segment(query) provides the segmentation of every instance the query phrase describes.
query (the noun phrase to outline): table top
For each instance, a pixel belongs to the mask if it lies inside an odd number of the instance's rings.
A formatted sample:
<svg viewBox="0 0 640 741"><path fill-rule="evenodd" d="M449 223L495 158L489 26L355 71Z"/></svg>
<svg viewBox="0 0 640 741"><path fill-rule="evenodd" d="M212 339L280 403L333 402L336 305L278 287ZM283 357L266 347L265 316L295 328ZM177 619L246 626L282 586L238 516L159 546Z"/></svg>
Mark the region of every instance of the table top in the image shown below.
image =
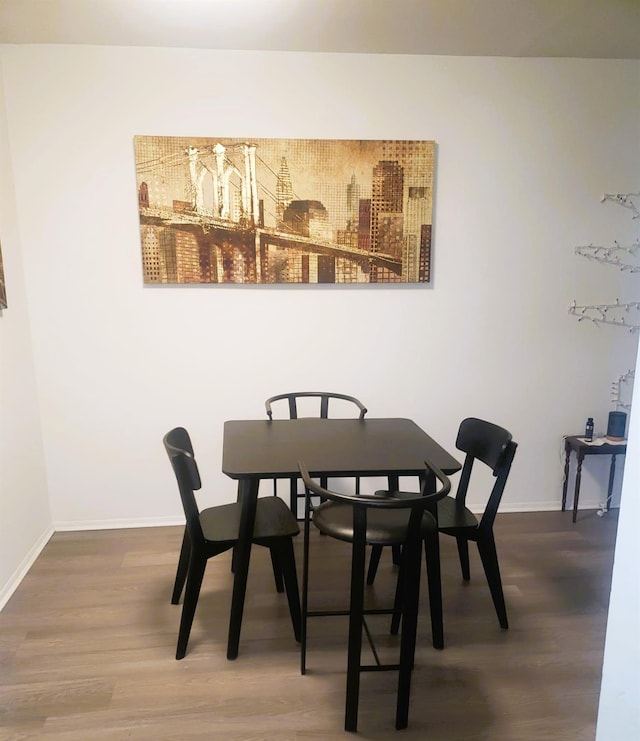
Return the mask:
<svg viewBox="0 0 640 741"><path fill-rule="evenodd" d="M591 443L585 441L583 436L567 436L565 439L565 445L576 451L579 450L586 454L605 454L609 455L625 453L627 445L626 439L621 441L614 441L603 438L598 438L598 440L604 439L604 443L596 442Z"/></svg>
<svg viewBox="0 0 640 741"><path fill-rule="evenodd" d="M399 475L418 475L424 471L425 460L429 460L448 475L460 470L461 464L411 420L402 418L335 419L303 418L292 420L241 420L225 422L222 471L233 479L256 478L285 478L299 475L298 461L303 461L313 476L375 476L393 473Z"/></svg>

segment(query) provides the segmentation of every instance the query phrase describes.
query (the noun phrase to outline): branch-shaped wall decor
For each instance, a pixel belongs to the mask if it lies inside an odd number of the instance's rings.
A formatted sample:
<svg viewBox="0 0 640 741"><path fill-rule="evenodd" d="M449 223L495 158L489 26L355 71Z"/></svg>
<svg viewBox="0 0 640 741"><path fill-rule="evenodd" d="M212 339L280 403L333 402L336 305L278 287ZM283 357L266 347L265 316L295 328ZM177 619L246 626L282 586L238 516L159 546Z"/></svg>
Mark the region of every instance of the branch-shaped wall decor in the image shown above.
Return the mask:
<svg viewBox="0 0 640 741"><path fill-rule="evenodd" d="M640 329L640 302L634 302L621 303L617 298L615 304L577 305L575 299L569 309L569 313L578 317L578 322L586 319L598 324L605 324L623 327L634 333ZM575 253L579 255L598 262L613 265L623 271L628 271L632 273L640 272L640 240L636 239L634 243L628 246L620 245L616 240L613 247L608 247L593 245L579 246L575 248ZM634 218L639 217L640 192L623 194L604 194L601 199L601 203L608 200L631 210Z"/></svg>
<svg viewBox="0 0 640 741"><path fill-rule="evenodd" d="M624 374L618 377L612 384L612 403L616 405L616 410L624 409L630 412L631 406L630 394L628 391L628 386L635 376L635 371L631 369ZM627 388L627 401L623 401L623 387Z"/></svg>
<svg viewBox="0 0 640 741"><path fill-rule="evenodd" d="M604 194L601 198L601 203L608 200L631 210L633 214L632 218L640 218L640 211L638 207L640 203L640 192L638 193L616 194Z"/></svg>
<svg viewBox="0 0 640 741"><path fill-rule="evenodd" d="M569 313L578 317L578 321L589 320L596 324L605 324L618 326L626 328L633 334L640 329L640 302L634 302L620 303L616 298L616 304L610 304L586 305L581 306L577 305L575 300L569 308ZM630 318L624 315L631 314Z"/></svg>
<svg viewBox="0 0 640 741"><path fill-rule="evenodd" d="M575 253L586 258L599 262L616 266L622 271L628 271L632 273L640 272L640 240L628 246L621 245L616 241L613 247L608 247L592 245L579 246L575 248Z"/></svg>

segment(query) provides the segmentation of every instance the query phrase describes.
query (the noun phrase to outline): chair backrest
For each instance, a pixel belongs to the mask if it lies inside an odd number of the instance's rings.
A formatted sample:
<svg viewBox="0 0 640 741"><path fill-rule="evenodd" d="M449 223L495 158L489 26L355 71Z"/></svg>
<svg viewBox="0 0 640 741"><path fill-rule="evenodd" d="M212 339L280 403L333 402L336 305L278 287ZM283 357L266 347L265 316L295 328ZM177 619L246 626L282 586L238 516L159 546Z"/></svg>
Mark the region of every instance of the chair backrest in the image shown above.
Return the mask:
<svg viewBox="0 0 640 741"><path fill-rule="evenodd" d="M474 463L477 459L490 468L496 480L492 489L479 525L479 529L491 529L493 525L517 447L509 431L492 423L476 418L466 418L460 425L455 447L466 453L466 456L456 496L457 501L465 505L468 488Z"/></svg>
<svg viewBox="0 0 640 741"><path fill-rule="evenodd" d="M267 414L269 419L273 419L272 403L283 401L287 401L289 419L298 419L298 400L304 398L315 397L319 399L320 406L318 414L313 416L326 419L329 415L329 403L331 399L350 403L356 406L359 412L358 417L363 419L367 411L366 407L355 397L333 392L292 392L273 396L266 400L265 405Z"/></svg>
<svg viewBox="0 0 640 741"><path fill-rule="evenodd" d="M426 470L422 480L420 493L412 497L405 494L399 496L394 492L377 493L372 495L350 494L339 493L325 488L313 481L304 462L299 462L298 467L307 492L325 499L353 506L354 520L354 533L359 529L363 538L366 530L366 511L369 507L392 509L412 508L408 529L408 539L414 536L419 537L421 520L425 510L429 508L449 493L451 484L449 479L439 468L425 460ZM440 482L441 488L433 492L427 492L427 488L431 483L432 474ZM309 496L305 509L307 519L309 511Z"/></svg>
<svg viewBox="0 0 640 741"><path fill-rule="evenodd" d="M194 457L193 448L189 435L186 429L182 427L176 427L168 432L163 439L164 446L175 474L185 515L187 527L192 544L204 543L204 538L199 517L199 512L194 491L201 489L201 481L197 464Z"/></svg>

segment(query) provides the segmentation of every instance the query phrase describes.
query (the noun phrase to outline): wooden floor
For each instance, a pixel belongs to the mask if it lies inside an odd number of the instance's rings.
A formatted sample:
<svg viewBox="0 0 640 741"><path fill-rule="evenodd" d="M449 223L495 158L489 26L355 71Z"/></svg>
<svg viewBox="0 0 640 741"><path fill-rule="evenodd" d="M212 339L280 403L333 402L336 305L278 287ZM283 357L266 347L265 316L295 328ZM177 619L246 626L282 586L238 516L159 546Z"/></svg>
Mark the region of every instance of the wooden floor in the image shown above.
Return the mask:
<svg viewBox="0 0 640 741"><path fill-rule="evenodd" d="M343 732L346 652L346 618L313 618L309 625L308 675L302 676L284 595L275 594L268 553L259 547L253 550L239 659L226 661L226 634L232 581L228 553L210 560L187 654L179 663L174 657L180 608L169 603L181 537L181 527L56 533L0 615L0 739L66 741L219 739L226 741L318 741L354 737ZM428 606L423 600L408 730L394 731L396 672L362 675L358 734L364 739L527 741L592 741L594 737L617 516L614 510L600 519L595 512L581 512L574 526L569 512L498 515L496 531L511 629L500 631L475 549L472 553L472 582L462 584L453 539L442 537L445 650L431 648ZM348 551L345 544L316 535L312 541L311 607L335 607L346 600ZM368 588L369 602L381 604L391 598L395 573L385 552L374 588ZM396 639L387 636L387 618L376 617L370 624L386 658L395 653ZM300 571L302 539L296 543Z"/></svg>

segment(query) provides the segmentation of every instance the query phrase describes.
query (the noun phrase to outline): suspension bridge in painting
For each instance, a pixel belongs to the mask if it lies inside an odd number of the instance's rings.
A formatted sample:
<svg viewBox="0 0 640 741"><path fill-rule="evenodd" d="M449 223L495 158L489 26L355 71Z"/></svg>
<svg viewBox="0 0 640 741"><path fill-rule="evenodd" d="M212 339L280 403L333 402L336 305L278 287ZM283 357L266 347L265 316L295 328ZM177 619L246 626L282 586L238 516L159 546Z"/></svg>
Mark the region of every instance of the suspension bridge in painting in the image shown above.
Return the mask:
<svg viewBox="0 0 640 741"><path fill-rule="evenodd" d="M191 282L198 279L192 276L186 281L179 278L180 245L187 238L197 243L199 282L259 283L366 282L370 274L387 274L399 280L402 273L402 260L397 256L358 246L358 235L351 233L350 243L339 243L327 237L328 233L316 234L308 221L302 227L293 229L278 218L274 228L264 224L264 199L258 198L258 193L269 196L277 208L277 200L257 178L255 144L237 144L239 157L233 163L228 157L227 148L219 144L213 148L214 162L207 164L196 147L189 147L177 161L188 181L189 200L173 200L172 206L153 204L145 179L139 185L140 224L173 235L173 239L158 240L163 243L158 261L172 263L173 269L162 264L156 272L145 270L145 278L148 282ZM167 244L172 245L173 257L167 259ZM143 260L145 260L145 245L143 239Z"/></svg>
<svg viewBox="0 0 640 741"><path fill-rule="evenodd" d="M316 238L265 227L244 224L195 213L176 213L169 209L140 207L140 224L169 228L190 233L196 238L202 256L207 255L213 247L222 252L223 273L229 282L240 271L245 278L244 282L272 282L268 279L269 247L292 250L301 258L311 255L329 258L329 265L337 258L342 258L359 266L366 273L372 265L385 268L400 276L402 267L401 260L392 256L351 247ZM306 260L300 259L300 280L290 282L308 282L308 270ZM202 267L205 275L209 268L207 259ZM335 274L335 269L330 268L325 274ZM239 260L242 264L241 268L236 267Z"/></svg>

